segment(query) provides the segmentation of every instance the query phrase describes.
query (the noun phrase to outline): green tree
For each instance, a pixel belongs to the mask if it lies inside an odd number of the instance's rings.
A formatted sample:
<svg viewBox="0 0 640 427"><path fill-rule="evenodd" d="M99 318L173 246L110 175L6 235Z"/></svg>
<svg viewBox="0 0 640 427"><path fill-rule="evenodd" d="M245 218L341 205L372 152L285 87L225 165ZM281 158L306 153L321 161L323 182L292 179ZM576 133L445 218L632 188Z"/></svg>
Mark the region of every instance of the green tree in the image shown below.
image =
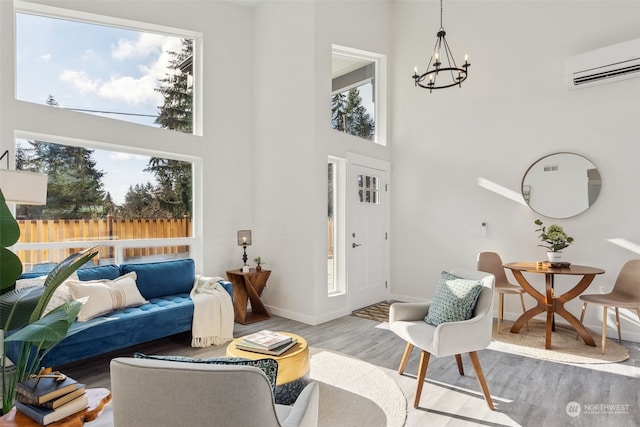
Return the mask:
<svg viewBox="0 0 640 427"><path fill-rule="evenodd" d="M48 174L48 179L46 208L32 206L26 207L30 217L39 217L49 219L74 219L96 217L102 213L103 200L105 196L101 180L105 173L96 168L96 162L92 158L93 150L80 147L67 146L41 141L28 141L30 147L25 149L26 157L23 161L23 169Z"/></svg>
<svg viewBox="0 0 640 427"><path fill-rule="evenodd" d="M342 132L346 131L345 130L345 120L346 98L344 93L338 93L332 97L331 101L332 115L332 128Z"/></svg>
<svg viewBox="0 0 640 427"><path fill-rule="evenodd" d="M179 218L186 214L191 216L192 212L191 208L192 204L192 172L191 163L174 160L154 157L149 160L148 167L144 170L154 174L158 180L158 184L155 194L160 208L170 213L171 218Z"/></svg>
<svg viewBox="0 0 640 427"><path fill-rule="evenodd" d="M189 83L189 77L192 67L183 65L193 56L193 41L190 39L181 39L182 47L181 52L175 52L171 51L167 52L172 58L169 63L169 69L164 78L160 79L161 85L157 90L163 95L164 101L163 105L159 107L159 114L155 122L163 128L170 129L186 133L192 133L193 129L192 107L193 105L193 90Z"/></svg>
<svg viewBox="0 0 640 427"><path fill-rule="evenodd" d="M162 86L157 89L164 96L164 104L159 109L159 115L156 121L161 127L186 133L193 133L192 107L193 103L193 91L188 79L192 71L193 43L192 39L182 39L182 52L168 52L172 57L169 70L164 78L160 80ZM186 214L192 216L192 168L190 163L186 162L156 157L151 157L145 170L154 174L158 180L158 186L155 193L159 207L169 213L171 217L178 218Z"/></svg>
<svg viewBox="0 0 640 427"><path fill-rule="evenodd" d="M92 157L94 151L81 147L68 146L42 141L28 141L29 147L21 147L17 150L18 168L24 170L48 174L47 197L47 203L45 207L37 206L21 206L18 215L29 218L56 219L74 219L95 217L101 215L104 195L102 180L104 172L97 169L95 161ZM47 105L55 107L58 105L53 96L49 95Z"/></svg>
<svg viewBox="0 0 640 427"><path fill-rule="evenodd" d="M353 88L348 91L332 96L332 128L367 139L373 139L375 134L375 122L367 110L362 104L362 100L358 88ZM345 93L347 94L345 99Z"/></svg>
<svg viewBox="0 0 640 427"><path fill-rule="evenodd" d="M125 219L138 219L161 218L169 218L170 216L168 212L160 208L157 198L155 197L156 187L149 182L145 184L137 184L130 186L125 196L125 200L119 210L119 216Z"/></svg>

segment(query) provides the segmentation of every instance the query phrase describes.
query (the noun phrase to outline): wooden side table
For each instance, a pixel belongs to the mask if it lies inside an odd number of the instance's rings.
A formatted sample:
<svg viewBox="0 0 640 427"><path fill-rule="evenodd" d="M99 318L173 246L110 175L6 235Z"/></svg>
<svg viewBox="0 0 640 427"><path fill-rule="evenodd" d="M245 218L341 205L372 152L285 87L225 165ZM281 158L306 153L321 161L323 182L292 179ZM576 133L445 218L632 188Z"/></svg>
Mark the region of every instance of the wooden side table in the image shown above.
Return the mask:
<svg viewBox="0 0 640 427"><path fill-rule="evenodd" d="M83 410L61 420L47 425L53 427L82 427L85 422L89 422L95 420L102 412L105 406L110 402L112 397L110 391L105 388L94 388L86 390L89 402L89 407ZM0 427L37 427L42 425L19 412L13 407L11 411L0 418Z"/></svg>
<svg viewBox="0 0 640 427"><path fill-rule="evenodd" d="M234 320L240 324L248 324L264 320L270 317L270 316L260 297L266 285L271 272L270 270L266 270L256 271L252 269L249 273L244 273L240 270L232 270L226 272L228 279L233 284ZM252 310L248 312L247 305L250 300Z"/></svg>

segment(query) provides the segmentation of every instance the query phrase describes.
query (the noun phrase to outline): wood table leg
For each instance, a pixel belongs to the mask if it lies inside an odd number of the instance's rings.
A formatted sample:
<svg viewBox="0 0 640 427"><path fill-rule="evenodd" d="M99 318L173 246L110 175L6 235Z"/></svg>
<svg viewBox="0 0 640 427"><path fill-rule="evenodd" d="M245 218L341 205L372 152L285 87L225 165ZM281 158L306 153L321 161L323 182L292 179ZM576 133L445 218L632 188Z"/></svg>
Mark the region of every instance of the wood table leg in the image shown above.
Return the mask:
<svg viewBox="0 0 640 427"><path fill-rule="evenodd" d="M522 272L513 269L513 274L518 282L527 292L530 295L537 301L537 305L523 313L514 323L510 331L513 333L518 333L523 326L531 319L538 314L543 313L546 309L546 303L545 296L532 287L530 283L523 276Z"/></svg>
<svg viewBox="0 0 640 427"><path fill-rule="evenodd" d="M579 320L564 308L564 304L581 294L591 283L595 279L595 274L585 274L578 284L576 286L566 293L561 295L554 300L555 312L570 323L582 338L586 345L594 346L596 345L590 333Z"/></svg>
<svg viewBox="0 0 640 427"><path fill-rule="evenodd" d="M262 291L266 285L266 279L264 280L256 279L256 277L252 278L249 276L245 276L246 287L253 314L267 317L271 317L267 310L260 297L258 290Z"/></svg>

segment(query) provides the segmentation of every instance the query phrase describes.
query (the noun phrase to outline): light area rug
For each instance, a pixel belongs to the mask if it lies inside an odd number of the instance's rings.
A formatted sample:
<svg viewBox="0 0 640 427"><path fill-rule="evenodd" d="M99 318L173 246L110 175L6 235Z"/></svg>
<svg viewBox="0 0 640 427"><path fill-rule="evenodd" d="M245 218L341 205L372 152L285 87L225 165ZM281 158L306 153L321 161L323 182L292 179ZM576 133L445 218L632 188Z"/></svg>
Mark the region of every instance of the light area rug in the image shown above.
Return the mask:
<svg viewBox="0 0 640 427"><path fill-rule="evenodd" d="M566 363L585 364L599 364L620 362L629 358L629 350L607 338L606 349L604 356L601 351L601 336L591 333L597 347L587 346L582 339L576 339L576 332L572 327L556 324L556 329L552 334L550 349L545 349L545 323L537 320L531 320L528 331L526 325L522 327L519 333L510 333L512 323L508 322L502 324L500 334L497 330L497 326L494 326L492 343L489 348L495 350L510 350L515 353L540 359Z"/></svg>
<svg viewBox="0 0 640 427"><path fill-rule="evenodd" d="M389 427L404 426L407 415L407 401L400 387L391 377L380 368L356 358L337 352L310 347L310 380L318 382L320 393L319 416L319 427ZM98 419L84 425L88 427L113 427L112 405L108 405ZM224 356L226 348L222 347L206 354L201 354L196 357L215 357Z"/></svg>
<svg viewBox="0 0 640 427"><path fill-rule="evenodd" d="M321 349L311 348L311 367L310 378L320 384L320 409L319 426L332 427L350 427L403 426L406 420L407 408L406 399L397 383L388 375L376 366L341 353Z"/></svg>

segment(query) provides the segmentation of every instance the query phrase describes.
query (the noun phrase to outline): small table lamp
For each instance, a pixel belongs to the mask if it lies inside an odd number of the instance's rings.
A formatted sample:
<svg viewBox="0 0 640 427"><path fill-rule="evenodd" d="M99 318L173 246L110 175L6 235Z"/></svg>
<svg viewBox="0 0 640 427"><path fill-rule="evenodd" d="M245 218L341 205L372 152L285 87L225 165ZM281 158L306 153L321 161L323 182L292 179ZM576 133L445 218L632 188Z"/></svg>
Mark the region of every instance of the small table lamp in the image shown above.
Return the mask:
<svg viewBox="0 0 640 427"><path fill-rule="evenodd" d="M242 272L249 272L249 267L247 263L248 257L246 251L246 247L252 245L251 236L251 230L238 230L237 235L237 241L238 245L243 247L243 258L242 256L243 263Z"/></svg>

